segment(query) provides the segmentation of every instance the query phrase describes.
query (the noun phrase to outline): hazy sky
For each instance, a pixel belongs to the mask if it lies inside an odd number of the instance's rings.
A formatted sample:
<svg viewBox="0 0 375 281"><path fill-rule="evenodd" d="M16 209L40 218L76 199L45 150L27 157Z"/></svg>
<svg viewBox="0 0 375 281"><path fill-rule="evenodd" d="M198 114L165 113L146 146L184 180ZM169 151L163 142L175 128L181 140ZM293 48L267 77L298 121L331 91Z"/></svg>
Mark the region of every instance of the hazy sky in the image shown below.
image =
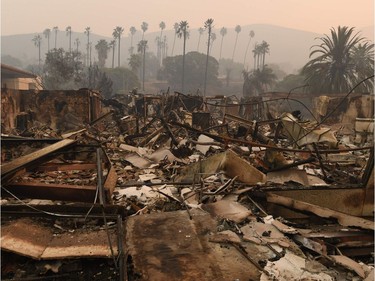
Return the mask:
<svg viewBox="0 0 375 281"><path fill-rule="evenodd" d="M164 21L167 29L172 29L174 23L183 20L187 20L191 29L202 27L207 18L213 18L215 28L219 29L224 26L231 29L236 25L261 24L265 23L320 33L328 33L330 28L340 25L354 26L360 28L366 27L374 24L374 0L188 0L182 1L176 0L43 0L1 0L1 35L36 33L42 33L45 28L52 28L57 25L62 30L71 25L73 31L83 32L86 27L90 26L92 32L96 34L111 37L113 29L117 26L124 26L127 35L130 26L135 26L138 31L143 20L149 24L148 32L159 31L159 22Z"/></svg>

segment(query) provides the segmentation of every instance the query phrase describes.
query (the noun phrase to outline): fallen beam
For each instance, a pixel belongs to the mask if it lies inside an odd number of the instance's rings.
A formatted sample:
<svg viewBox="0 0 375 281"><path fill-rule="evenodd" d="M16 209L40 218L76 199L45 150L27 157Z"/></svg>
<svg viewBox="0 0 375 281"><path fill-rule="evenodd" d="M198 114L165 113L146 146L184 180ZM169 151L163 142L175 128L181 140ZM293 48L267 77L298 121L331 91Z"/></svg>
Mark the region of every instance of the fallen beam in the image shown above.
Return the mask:
<svg viewBox="0 0 375 281"><path fill-rule="evenodd" d="M20 169L26 167L30 166L39 160L47 156L52 153L56 152L73 144L77 141L75 140L65 139L46 147L39 150L18 158L8 163L1 165L1 178L8 174L15 172Z"/></svg>
<svg viewBox="0 0 375 281"><path fill-rule="evenodd" d="M90 202L94 202L96 190L96 186L73 185L61 184L49 184L37 182L38 183L23 182L19 182L10 184L3 188L2 196L6 195L8 191L20 198L33 198L54 200L67 201Z"/></svg>
<svg viewBox="0 0 375 281"><path fill-rule="evenodd" d="M286 197L274 194L275 193L267 193L267 200L268 202L277 204L302 211L305 211L313 213L318 216L325 218L333 218L337 219L340 225L345 226L350 226L359 227L365 229L374 230L374 222L369 220L364 219L359 217L349 215L323 207L322 207L301 201Z"/></svg>

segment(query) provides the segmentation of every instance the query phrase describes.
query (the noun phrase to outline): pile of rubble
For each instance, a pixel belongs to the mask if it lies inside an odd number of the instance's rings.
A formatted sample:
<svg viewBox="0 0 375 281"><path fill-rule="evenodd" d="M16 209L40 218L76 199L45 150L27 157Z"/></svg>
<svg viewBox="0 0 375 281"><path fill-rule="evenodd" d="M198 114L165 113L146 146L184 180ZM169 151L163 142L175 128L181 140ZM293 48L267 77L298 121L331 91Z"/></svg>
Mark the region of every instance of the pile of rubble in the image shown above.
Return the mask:
<svg viewBox="0 0 375 281"><path fill-rule="evenodd" d="M45 126L28 126L22 133L2 135L2 227L1 242L2 254L8 259L23 260L17 267L2 259L2 279L51 278L69 280L83 280L88 277L97 280L373 280L373 266L374 226L373 217L374 197L373 167L374 163L373 122L364 130L349 131L343 126L325 126L322 121L303 119L301 111L277 112L258 98L243 103L232 97L212 97L190 96L177 93L172 95L150 96L132 96L102 101L101 115L74 130L61 132ZM91 264L100 265L90 269Z"/></svg>

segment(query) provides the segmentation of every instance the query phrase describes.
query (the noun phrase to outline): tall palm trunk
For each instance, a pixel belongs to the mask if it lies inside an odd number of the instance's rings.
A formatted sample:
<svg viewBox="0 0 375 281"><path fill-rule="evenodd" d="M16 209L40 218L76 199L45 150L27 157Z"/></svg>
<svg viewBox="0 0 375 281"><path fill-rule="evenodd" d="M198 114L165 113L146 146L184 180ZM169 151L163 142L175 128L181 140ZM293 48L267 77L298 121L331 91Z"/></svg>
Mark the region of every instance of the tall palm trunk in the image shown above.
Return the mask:
<svg viewBox="0 0 375 281"><path fill-rule="evenodd" d="M255 52L254 55L254 71L256 68L257 56Z"/></svg>
<svg viewBox="0 0 375 281"><path fill-rule="evenodd" d="M145 90L145 85L144 87L145 83L145 53L146 47L144 44L143 49L143 66L142 81L142 88L144 92Z"/></svg>
<svg viewBox="0 0 375 281"><path fill-rule="evenodd" d="M247 45L245 53L244 58L243 68L245 69L245 66L247 54L250 44L251 40L251 37L250 37Z"/></svg>
<svg viewBox="0 0 375 281"><path fill-rule="evenodd" d="M222 54L222 50L223 40L224 36L222 36L221 41L220 48L219 61L221 60Z"/></svg>
<svg viewBox="0 0 375 281"><path fill-rule="evenodd" d="M118 41L118 67L120 67L120 41L121 37L119 34Z"/></svg>
<svg viewBox="0 0 375 281"><path fill-rule="evenodd" d="M184 87L185 71L185 56L186 40L186 35L184 32L183 38L184 36L183 41L183 55L182 72L182 93L184 93Z"/></svg>
<svg viewBox="0 0 375 281"><path fill-rule="evenodd" d="M234 58L237 42L238 38L238 34L240 33L237 33L235 41L235 43L232 56L232 60L233 62Z"/></svg>
<svg viewBox="0 0 375 281"><path fill-rule="evenodd" d="M267 53L263 52L262 55L262 69L264 69L265 63L265 54Z"/></svg>
<svg viewBox="0 0 375 281"><path fill-rule="evenodd" d="M112 49L113 47L112 61L112 68L114 68L114 64L115 52L115 44L113 44Z"/></svg>
<svg viewBox="0 0 375 281"><path fill-rule="evenodd" d="M174 39L172 49L171 56L173 56L175 44L177 34L175 32Z"/></svg>
<svg viewBox="0 0 375 281"><path fill-rule="evenodd" d="M199 37L197 47L197 52L199 52L200 41L201 39L201 34L199 34Z"/></svg>
<svg viewBox="0 0 375 281"><path fill-rule="evenodd" d="M210 49L211 33L211 27L209 27L208 34L208 40L207 49L206 64L204 80L204 97L206 94L206 87L207 81L208 65L209 55Z"/></svg>

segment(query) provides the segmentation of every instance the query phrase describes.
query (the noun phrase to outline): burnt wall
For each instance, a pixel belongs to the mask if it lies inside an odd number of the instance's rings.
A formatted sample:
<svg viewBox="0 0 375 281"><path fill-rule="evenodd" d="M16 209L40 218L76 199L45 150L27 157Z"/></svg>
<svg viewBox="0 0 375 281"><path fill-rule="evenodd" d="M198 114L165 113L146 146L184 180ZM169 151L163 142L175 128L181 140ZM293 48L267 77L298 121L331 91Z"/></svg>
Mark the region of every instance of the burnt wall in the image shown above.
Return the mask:
<svg viewBox="0 0 375 281"><path fill-rule="evenodd" d="M82 128L85 123L89 123L99 117L101 113L100 95L87 89L62 91L29 91L2 89L2 119L1 123L4 132L8 132L15 128L19 129L24 128L26 124L17 124L16 120L29 123L26 127L36 125L45 125L53 129L64 131L73 130L78 128ZM23 119L18 117L23 115Z"/></svg>

